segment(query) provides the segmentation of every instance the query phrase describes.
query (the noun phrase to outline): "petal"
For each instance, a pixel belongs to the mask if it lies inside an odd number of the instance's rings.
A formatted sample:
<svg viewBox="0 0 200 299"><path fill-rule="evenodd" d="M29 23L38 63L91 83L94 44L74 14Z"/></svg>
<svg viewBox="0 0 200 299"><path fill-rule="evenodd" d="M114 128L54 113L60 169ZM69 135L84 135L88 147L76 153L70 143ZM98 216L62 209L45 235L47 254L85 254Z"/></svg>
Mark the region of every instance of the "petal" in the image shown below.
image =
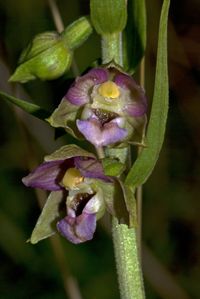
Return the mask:
<svg viewBox="0 0 200 299"><path fill-rule="evenodd" d="M95 69L91 69L85 76L91 77L95 83L95 85L98 84L100 84L106 81L107 79L108 81L109 74L108 70L103 68L93 68Z"/></svg>
<svg viewBox="0 0 200 299"><path fill-rule="evenodd" d="M93 69L83 76L78 78L77 78L75 83L68 91L64 98L74 105L81 106L89 102L90 100L90 90L94 85L99 84L105 82L108 78L108 72L106 69L100 68L95 68L97 69Z"/></svg>
<svg viewBox="0 0 200 299"><path fill-rule="evenodd" d="M112 122L107 123L102 126L101 125L99 121L95 119L92 119L88 120L77 120L77 126L80 132L84 135L86 139L90 142L96 147L104 146L118 142L124 139L127 135L127 134L126 130L119 127L116 123Z"/></svg>
<svg viewBox="0 0 200 299"><path fill-rule="evenodd" d="M62 189L62 188L59 184L66 170L69 166L69 160L61 161L56 160L58 161L45 162L40 165L35 169L27 176L22 179L23 182L26 186L35 188L39 188L47 190L54 191Z"/></svg>
<svg viewBox="0 0 200 299"><path fill-rule="evenodd" d="M100 189L98 189L96 194L87 202L83 210L83 213L92 214L96 213L96 218L97 220L101 218L105 212L105 204L103 196L103 191Z"/></svg>
<svg viewBox="0 0 200 299"><path fill-rule="evenodd" d="M82 243L84 242L92 239L95 231L96 229L96 214L92 214L82 213L80 216L76 217L67 216L57 223L57 228L60 233L67 239L71 242L75 244Z"/></svg>
<svg viewBox="0 0 200 299"><path fill-rule="evenodd" d="M68 100L71 104L79 106L81 106L89 102L90 98L89 90L93 87L95 83L94 82L91 78L84 78L84 76L79 78L78 78L75 83L68 91L64 98L64 99Z"/></svg>
<svg viewBox="0 0 200 299"><path fill-rule="evenodd" d="M82 175L83 176L87 178L92 178L104 180L104 181L109 182L111 181L111 179L105 175L104 176L103 168L101 164L101 163L94 159L88 158L79 157L75 157L74 160L75 167L78 168Z"/></svg>
<svg viewBox="0 0 200 299"><path fill-rule="evenodd" d="M138 87L137 83L135 81L131 76L124 74L120 73L115 76L113 81L119 86L123 88L134 89Z"/></svg>
<svg viewBox="0 0 200 299"><path fill-rule="evenodd" d="M124 111L126 111L129 116L138 117L142 116L146 113L147 109L147 105L143 103L139 103L135 102L136 103L132 102L134 103L130 103L125 106Z"/></svg>
<svg viewBox="0 0 200 299"><path fill-rule="evenodd" d="M114 81L117 85L123 88L130 90L130 98L131 102L127 103L127 105L125 105L124 110L131 116L136 117L141 116L145 114L147 109L147 102L145 94L143 88L140 87L131 76L124 74L119 74L115 76Z"/></svg>

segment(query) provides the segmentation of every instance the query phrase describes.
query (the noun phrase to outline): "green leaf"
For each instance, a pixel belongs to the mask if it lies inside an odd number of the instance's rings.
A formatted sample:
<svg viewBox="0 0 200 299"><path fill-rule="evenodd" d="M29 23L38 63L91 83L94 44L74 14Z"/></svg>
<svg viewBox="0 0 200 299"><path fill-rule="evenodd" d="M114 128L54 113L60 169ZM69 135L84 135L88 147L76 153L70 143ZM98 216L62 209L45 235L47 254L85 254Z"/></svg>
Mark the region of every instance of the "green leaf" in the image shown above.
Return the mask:
<svg viewBox="0 0 200 299"><path fill-rule="evenodd" d="M64 41L65 41L68 48L73 50L78 47L86 41L89 36L92 32L92 26L89 19L86 17L82 17L75 21L67 27L66 28L61 34L62 37Z"/></svg>
<svg viewBox="0 0 200 299"><path fill-rule="evenodd" d="M44 109L37 105L20 99L13 96L12 96L0 91L0 97L4 100L10 103L14 104L22 109L28 113L38 118L43 120L48 117L49 117L50 113Z"/></svg>
<svg viewBox="0 0 200 299"><path fill-rule="evenodd" d="M121 32L125 27L127 18L127 13L126 0L100 0L102 1L96 0L90 0L91 18L93 24L98 34L104 35Z"/></svg>
<svg viewBox="0 0 200 299"><path fill-rule="evenodd" d="M47 161L62 160L71 158L76 157L88 157L95 158L94 154L91 153L81 148L76 145L72 144L73 145L67 145L63 146L51 154L46 156L45 156L44 160Z"/></svg>
<svg viewBox="0 0 200 299"><path fill-rule="evenodd" d="M123 39L124 57L123 57L125 69L130 72L133 73L143 56L146 48L146 9L145 0L128 0L128 16L127 25L123 34Z"/></svg>
<svg viewBox="0 0 200 299"><path fill-rule="evenodd" d="M147 132L147 147L143 149L141 153L136 161L132 167L126 179L125 183L131 186L136 187L144 183L152 172L157 161L159 157L160 152L164 139L167 118L168 110L168 78L167 55L167 25L168 15L170 0L164 0L161 14L159 30L158 47L157 59L156 72L154 93L151 113L148 127Z"/></svg>
<svg viewBox="0 0 200 299"><path fill-rule="evenodd" d="M60 217L61 219L60 211L60 207L61 203L63 200L63 195L64 195L63 191L54 191L52 192L51 192L46 202L41 214L38 219L35 227L31 235L31 237L29 241L33 244L35 244L41 240L42 240L52 235L56 232L56 224Z"/></svg>
<svg viewBox="0 0 200 299"><path fill-rule="evenodd" d="M116 177L121 175L125 169L125 165L117 160L115 159L110 158L106 158L102 160L103 167L104 171L105 174L109 176L114 176Z"/></svg>

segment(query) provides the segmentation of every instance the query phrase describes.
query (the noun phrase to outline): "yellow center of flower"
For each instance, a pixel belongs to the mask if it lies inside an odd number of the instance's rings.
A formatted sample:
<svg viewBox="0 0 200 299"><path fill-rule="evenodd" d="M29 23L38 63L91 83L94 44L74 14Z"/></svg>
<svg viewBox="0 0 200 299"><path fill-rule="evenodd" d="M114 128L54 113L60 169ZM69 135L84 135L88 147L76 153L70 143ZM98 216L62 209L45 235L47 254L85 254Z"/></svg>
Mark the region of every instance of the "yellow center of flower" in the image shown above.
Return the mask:
<svg viewBox="0 0 200 299"><path fill-rule="evenodd" d="M98 89L98 91L101 96L109 98L114 99L118 98L120 94L120 91L118 87L114 82L110 81L105 81L107 82L102 83Z"/></svg>
<svg viewBox="0 0 200 299"><path fill-rule="evenodd" d="M69 168L66 172L62 180L62 184L67 188L72 189L78 185L79 183L83 182L84 178L81 174L79 170L75 168Z"/></svg>

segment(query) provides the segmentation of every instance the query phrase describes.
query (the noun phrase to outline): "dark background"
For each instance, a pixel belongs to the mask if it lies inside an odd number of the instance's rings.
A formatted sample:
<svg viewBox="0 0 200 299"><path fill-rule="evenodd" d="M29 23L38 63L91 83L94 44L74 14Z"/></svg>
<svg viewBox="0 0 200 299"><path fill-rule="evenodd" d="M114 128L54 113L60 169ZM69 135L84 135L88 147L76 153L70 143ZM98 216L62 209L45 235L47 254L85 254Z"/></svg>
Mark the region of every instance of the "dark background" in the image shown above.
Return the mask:
<svg viewBox="0 0 200 299"><path fill-rule="evenodd" d="M170 105L165 143L158 163L151 177L144 187L143 218L143 230L144 254L143 259L146 293L148 299L184 299L191 298L196 299L200 297L200 254L199 223L200 165L199 159L200 145L200 84L200 5L199 0L171 0L169 26L169 59ZM47 299L69 298L69 291L77 291L75 284L77 280L83 299L119 298L111 238L103 225L99 225L94 239L86 244L75 246L62 239L53 237L34 246L26 242L34 226L40 211L37 198L43 203L45 197L44 193L25 188L20 179L28 173L28 168L32 168L42 161L44 154L52 151L64 142L72 142L64 137L54 141L54 132L47 125L16 108L1 101L0 118L0 228L0 299L24 299L28 298ZM0 1L0 89L25 99L32 99L41 106L52 109L55 104L59 102L66 89L66 76L50 82L33 81L20 86L7 84L7 79L14 70L20 53L35 34L55 28L47 2L39 0ZM162 1L147 0L148 30L146 64L146 91L150 102L152 97L155 71L158 25L159 17ZM86 43L75 52L76 61L81 73L100 56L100 41L98 36L93 34ZM89 13L89 0L58 0L58 4L65 26L69 24L80 16Z"/></svg>

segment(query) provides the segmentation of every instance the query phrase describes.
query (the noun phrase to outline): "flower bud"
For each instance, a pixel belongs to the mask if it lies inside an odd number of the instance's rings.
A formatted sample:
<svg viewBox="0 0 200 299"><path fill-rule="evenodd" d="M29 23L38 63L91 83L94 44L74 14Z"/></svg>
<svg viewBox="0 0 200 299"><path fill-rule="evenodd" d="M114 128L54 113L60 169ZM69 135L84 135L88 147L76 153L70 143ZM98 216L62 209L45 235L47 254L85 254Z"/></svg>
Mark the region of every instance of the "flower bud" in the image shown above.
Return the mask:
<svg viewBox="0 0 200 299"><path fill-rule="evenodd" d="M86 17L81 17L68 26L61 34L63 39L66 43L69 49L74 49L81 45L89 36L92 32L92 26L88 18Z"/></svg>
<svg viewBox="0 0 200 299"><path fill-rule="evenodd" d="M28 46L22 53L19 61L19 65L14 73L10 78L9 81L15 82L16 81L23 83L38 78L42 80L48 80L55 79L62 75L65 71L69 69L71 65L72 56L72 52L68 48L62 38L58 33L54 32L46 32L37 35Z"/></svg>
<svg viewBox="0 0 200 299"><path fill-rule="evenodd" d="M91 19L94 26L97 32L98 33L102 35L110 34L119 32L123 30L125 28L127 19L127 15L126 0L100 0L102 1L96 0L91 0L90 3L91 15Z"/></svg>

